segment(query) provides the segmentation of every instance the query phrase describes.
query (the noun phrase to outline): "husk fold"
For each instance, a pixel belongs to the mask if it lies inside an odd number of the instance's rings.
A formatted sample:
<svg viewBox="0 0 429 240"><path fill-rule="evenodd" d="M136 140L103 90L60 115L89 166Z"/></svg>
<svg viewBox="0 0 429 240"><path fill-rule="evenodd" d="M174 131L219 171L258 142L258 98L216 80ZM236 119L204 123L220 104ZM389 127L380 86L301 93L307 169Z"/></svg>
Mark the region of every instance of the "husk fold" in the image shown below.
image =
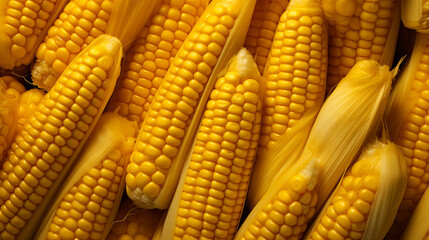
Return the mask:
<svg viewBox="0 0 429 240"><path fill-rule="evenodd" d="M39 229L36 235L36 239L46 239L57 210L66 194L68 194L72 187L80 183L82 178L90 169L95 167L105 160L107 155L116 149L119 149L123 163L124 173L121 178L121 180L110 214L103 231L103 240L106 237L112 225L120 204L122 195L125 187L125 167L129 160L129 156L134 145L135 140L134 136L138 129L137 124L126 119L113 112L106 112L101 116L88 141L78 158L75 165L66 180L57 194L50 208L42 221Z"/></svg>
<svg viewBox="0 0 429 240"><path fill-rule="evenodd" d="M360 177L363 181L360 182L361 186L353 186L360 190L366 176L377 176L377 188L374 199L370 207L370 211L364 221L365 223L361 240L382 240L387 233L394 220L396 213L405 190L407 179L407 170L404 157L398 147L392 142L385 139L380 140L376 140L366 145L356 162L349 168L346 174L342 178L327 202L307 232L304 240L311 239L312 234L317 228L336 194L343 181L345 176L351 176ZM362 170L366 172L357 176L353 175L353 165L360 163L367 168L354 169L360 174ZM351 206L354 200L349 200Z"/></svg>
<svg viewBox="0 0 429 240"><path fill-rule="evenodd" d="M321 208L343 174L370 135L374 133L379 127L389 94L392 79L394 75L387 66L383 66L372 60L364 60L358 62L340 82L336 88L324 103L315 121L301 156L295 163L291 163L282 168L271 186L249 215L239 230L236 239L240 239L248 227L255 219L258 213L274 200L281 190L287 188L292 177L303 171L311 165L313 170L318 173L312 175L312 182L318 194L318 200L316 206L316 212Z"/></svg>

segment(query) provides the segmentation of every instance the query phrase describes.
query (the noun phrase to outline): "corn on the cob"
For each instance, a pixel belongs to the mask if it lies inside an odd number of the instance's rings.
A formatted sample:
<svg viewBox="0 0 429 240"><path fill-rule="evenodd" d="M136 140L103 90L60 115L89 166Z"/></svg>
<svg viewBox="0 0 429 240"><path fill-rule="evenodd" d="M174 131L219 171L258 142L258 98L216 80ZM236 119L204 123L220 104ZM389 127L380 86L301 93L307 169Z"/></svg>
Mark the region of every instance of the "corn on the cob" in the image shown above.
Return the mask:
<svg viewBox="0 0 429 240"><path fill-rule="evenodd" d="M332 90L342 77L344 77L353 65L358 61L364 59L370 59L378 61L383 65L391 65L394 57L396 41L400 22L400 7L399 0L352 0L348 1L340 0L322 0L322 6L327 20L329 24L329 58L327 92Z"/></svg>
<svg viewBox="0 0 429 240"><path fill-rule="evenodd" d="M306 239L318 240L325 239L361 239L382 240L393 222L402 197L405 190L407 179L407 170L405 160L399 148L392 142L384 140L378 140L373 143L367 145L360 156L356 163L355 162L342 179L334 192L317 218L313 223L306 235Z"/></svg>
<svg viewBox="0 0 429 240"><path fill-rule="evenodd" d="M32 68L32 79L35 85L43 89L49 90L70 62L97 37L103 34L108 34L116 37L120 39L124 48L127 48L137 36L139 31L144 25L154 8L161 0L141 0L137 1L127 0L101 0L97 1L79 0L71 0L65 7L63 11L48 32L44 41L38 48L36 54L37 59Z"/></svg>
<svg viewBox="0 0 429 240"><path fill-rule="evenodd" d="M401 15L403 24L408 28L414 29L419 32L429 33L429 2L426 0L405 0L401 2Z"/></svg>
<svg viewBox="0 0 429 240"><path fill-rule="evenodd" d="M254 57L255 61L258 66L259 71L262 76L263 74L266 63L275 33L278 24L281 16L284 12L288 4L288 0L258 0L255 7L252 18L249 28L245 41L244 46Z"/></svg>
<svg viewBox="0 0 429 240"><path fill-rule="evenodd" d="M18 107L17 112L17 125L15 133L16 132L21 132L23 129L25 124L33 113L34 112L35 112L38 105L41 101L45 94L45 92L39 89L31 89L22 93L19 99Z"/></svg>
<svg viewBox="0 0 429 240"><path fill-rule="evenodd" d="M427 188L429 183L429 170L427 167L429 160L429 136L427 119L429 116L428 112L429 108L429 84L426 79L429 79L429 70L426 68L429 63L429 43L427 35L418 33L412 54L409 62L400 77L398 82L393 91L389 104L389 108L386 115L388 126L392 140L399 145L406 159L409 173L407 189L406 190L394 224L393 223L389 236L399 236L403 231L413 211L424 192Z"/></svg>
<svg viewBox="0 0 429 240"><path fill-rule="evenodd" d="M208 0L187 0L180 2L173 0L162 0L161 6L159 10L142 30L125 57L127 62L123 71L123 77L120 79L108 107L112 111L120 107L118 113L127 118L137 122L140 127L158 88L176 54L207 5Z"/></svg>
<svg viewBox="0 0 429 240"><path fill-rule="evenodd" d="M115 82L120 72L120 61L122 57L122 47L119 39L106 35L102 35L95 40L71 62L54 86L44 97L33 114L25 125L23 130L16 135L0 171L0 239L28 239L38 225L39 220L65 178L70 171L74 161L88 138L105 107L108 99L112 94Z"/></svg>
<svg viewBox="0 0 429 240"><path fill-rule="evenodd" d="M292 159L288 159L269 189L248 216L236 235L235 239L281 239L286 238L297 239L301 237L309 221L313 216L316 210L324 203L345 170L363 145L367 137L375 131L380 123L387 99L393 74L388 71L388 66L380 66L377 62L370 60L365 60L357 63L340 83L322 107L316 119L302 154L296 162Z"/></svg>
<svg viewBox="0 0 429 240"><path fill-rule="evenodd" d="M19 101L21 93L22 93L26 90L23 85L13 78L8 76L0 77L0 163L1 163L6 154L7 150L12 142L14 134L15 134L17 125L17 105Z"/></svg>
<svg viewBox="0 0 429 240"><path fill-rule="evenodd" d="M315 118L324 100L327 71L327 30L320 2L316 0L291 0L286 11L282 15L279 22L267 62L264 74L266 81L264 113L262 125L261 139L259 143L258 156L252 176L252 181L258 182L250 190L248 200L253 207L269 187L271 181L283 164L284 159L274 158L268 156L276 144L285 145L285 140L279 141L283 138L288 138L286 142L291 140L288 134L298 135L305 142ZM299 125L301 132L289 133L305 114L305 124ZM290 151L302 151L303 143L300 148L296 146Z"/></svg>
<svg viewBox="0 0 429 240"><path fill-rule="evenodd" d="M23 0L1 0L0 5L0 67L9 69L22 64L29 65L33 59L37 48L45 36L49 28L57 17L64 6L68 1L66 0L51 0L45 1Z"/></svg>
<svg viewBox="0 0 429 240"><path fill-rule="evenodd" d="M174 199L169 208L161 239L232 239L237 228L243 207L260 133L261 111L260 87L259 82L261 77L252 56L243 48L231 62L225 74L217 80L215 87L210 96L192 151L185 165Z"/></svg>
<svg viewBox="0 0 429 240"><path fill-rule="evenodd" d="M121 202L115 221L106 239L109 240L121 240L125 239L132 240L140 240L153 239L155 232L161 221L165 211L161 210L154 209L150 210L145 209L141 209L135 206L129 198L124 198Z"/></svg>
<svg viewBox="0 0 429 240"><path fill-rule="evenodd" d="M210 92L219 73L226 65L228 60L236 53L242 45L251 17L248 13L252 11L256 0L213 0L206 9L176 55L152 102L141 128L127 171L126 183L128 196L132 199L137 206L145 208L157 208L164 209L168 207L177 184L183 166L184 158L191 144L204 108Z"/></svg>
<svg viewBox="0 0 429 240"><path fill-rule="evenodd" d="M113 112L106 112L101 117L78 159L76 164L57 195L40 226L35 239L105 239L110 229L119 206L125 184L125 167L128 161L135 142L134 136L138 130L137 124L128 120Z"/></svg>

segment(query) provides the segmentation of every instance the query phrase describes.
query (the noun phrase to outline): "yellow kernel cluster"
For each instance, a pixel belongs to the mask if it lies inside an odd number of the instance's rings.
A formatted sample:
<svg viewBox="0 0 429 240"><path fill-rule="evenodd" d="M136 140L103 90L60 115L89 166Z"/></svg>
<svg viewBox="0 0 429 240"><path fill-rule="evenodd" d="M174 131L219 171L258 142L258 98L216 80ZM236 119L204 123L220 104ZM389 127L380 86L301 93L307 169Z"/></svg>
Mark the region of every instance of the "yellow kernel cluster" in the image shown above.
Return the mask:
<svg viewBox="0 0 429 240"><path fill-rule="evenodd" d="M247 35L245 41L244 46L251 54L255 56L255 61L258 67L260 73L262 76L264 69L271 46L280 17L285 11L288 4L288 0L260 0L257 1Z"/></svg>
<svg viewBox="0 0 429 240"><path fill-rule="evenodd" d="M25 225L46 194L82 141L93 122L94 118L98 113L108 97L105 90L110 82L106 81L107 73L114 64L114 56L106 51L103 46L96 45L71 64L61 76L51 90L45 96L35 112L17 135L9 150L0 172L0 239L13 239Z"/></svg>
<svg viewBox="0 0 429 240"><path fill-rule="evenodd" d="M247 226L242 238L243 239L295 239L297 240L301 238L307 227L308 221L312 218L315 213L315 207L318 200L317 191L308 189L309 179L299 174L291 178L289 183L284 189L280 190L276 196L268 203L262 211L258 212L252 223Z"/></svg>
<svg viewBox="0 0 429 240"><path fill-rule="evenodd" d="M326 80L327 64L327 50L324 20L322 15L311 16L299 10L290 9L283 14L277 27L264 76L266 80L265 108L263 117L260 149L270 149L285 132L292 127L297 120L299 120L306 111L314 106L317 100L323 100Z"/></svg>
<svg viewBox="0 0 429 240"><path fill-rule="evenodd" d="M71 0L65 7L63 11L48 32L43 43L38 48L36 54L38 61L32 68L36 70L41 61L46 65L51 67L55 75L55 79L63 72L66 67L75 57L79 53L97 37L105 33L110 16L113 9L113 0ZM49 81L42 79L36 79L38 74L33 74L33 81L38 82ZM45 88L49 90L50 86ZM42 85L38 87L46 87Z"/></svg>
<svg viewBox="0 0 429 240"><path fill-rule="evenodd" d="M17 111L17 123L16 132L21 132L24 127L24 125L28 120L32 114L36 111L37 107L46 93L42 90L38 89L31 89L27 91L26 91L20 96L19 103Z"/></svg>
<svg viewBox="0 0 429 240"><path fill-rule="evenodd" d="M338 0L328 8L324 8L326 17L329 23L329 61L327 90L330 91L348 72L357 61L364 59L372 59L378 61L381 59L387 41L387 37L391 28L395 7L399 1L395 0ZM387 49L387 51L392 51L392 49Z"/></svg>
<svg viewBox="0 0 429 240"><path fill-rule="evenodd" d="M160 7L158 13L154 15L148 25L142 30L125 57L128 61L123 71L125 76L118 83L118 87L113 98L115 100L109 108L113 109L120 107L118 113L123 116L133 121L137 121L138 125L141 126L152 101L168 69L182 44L201 15L205 7L204 0L188 0L184 1L164 0Z"/></svg>
<svg viewBox="0 0 429 240"><path fill-rule="evenodd" d="M378 188L379 172L370 170L376 168L380 168L380 166L374 167L373 159L364 159L355 163L350 171L345 176L326 210L311 235L311 240L332 239L362 239L370 211L374 200L375 194Z"/></svg>
<svg viewBox="0 0 429 240"><path fill-rule="evenodd" d="M52 13L55 9L57 1L51 0L40 1L28 0L12 0L8 2L6 10L5 23L4 28L7 35L11 40L11 54L18 59L23 57L34 48L40 35L50 18Z"/></svg>
<svg viewBox="0 0 429 240"><path fill-rule="evenodd" d="M13 135L15 131L16 121L16 117L17 117L15 108L18 103L21 93L25 92L25 87L15 79L11 77L6 76L0 78L0 163L1 163L6 154L7 149L12 141Z"/></svg>
<svg viewBox="0 0 429 240"><path fill-rule="evenodd" d="M122 200L117 214L116 219L106 239L109 240L150 240L153 236L157 227L160 222L163 215L164 211L154 209L150 210L137 208L130 199L127 198Z"/></svg>
<svg viewBox="0 0 429 240"><path fill-rule="evenodd" d="M50 225L49 231L46 238L50 240L97 239L102 239L103 233L112 210L113 210L115 201L122 190L119 186L123 175L126 162L120 150L117 148L111 152L96 166L83 175L81 179L70 188L68 193L61 200Z"/></svg>
<svg viewBox="0 0 429 240"><path fill-rule="evenodd" d="M212 92L198 133L181 195L174 234L176 238L185 239L232 239L238 226L245 199L259 137L261 114L261 103L259 97L259 84L257 80L251 79L241 79L237 72L231 71L217 81L216 87Z"/></svg>
<svg viewBox="0 0 429 240"><path fill-rule="evenodd" d="M406 160L409 172L406 190L397 214L394 224L389 233L394 234L400 234L402 232L411 216L411 215L429 184L429 167L428 163L429 149L429 95L429 84L427 80L429 77L429 71L428 67L429 61L429 45L426 44L416 70L412 84L412 90L418 94L418 99L415 105L411 110L407 117L403 122L404 124L400 127L399 134L395 142L400 146Z"/></svg>
<svg viewBox="0 0 429 240"><path fill-rule="evenodd" d="M127 171L126 181L128 194L131 198L139 192L150 198L155 198L159 193L168 174L168 170L178 151L199 101L202 93L222 50L230 31L233 26L238 13L235 8L228 8L222 5L216 5L211 12L202 16L205 20L198 23L183 44L173 61L152 102L141 128Z"/></svg>

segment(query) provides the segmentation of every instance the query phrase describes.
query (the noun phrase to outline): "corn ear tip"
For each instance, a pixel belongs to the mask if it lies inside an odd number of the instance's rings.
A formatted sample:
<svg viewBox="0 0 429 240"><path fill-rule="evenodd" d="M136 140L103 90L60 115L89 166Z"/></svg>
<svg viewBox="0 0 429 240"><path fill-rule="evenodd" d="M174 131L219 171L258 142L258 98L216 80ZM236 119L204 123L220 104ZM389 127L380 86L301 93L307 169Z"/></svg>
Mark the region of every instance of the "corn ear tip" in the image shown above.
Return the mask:
<svg viewBox="0 0 429 240"><path fill-rule="evenodd" d="M51 87L56 80L57 79L53 76L57 76L56 75L46 62L43 60L37 59L32 69L31 80L32 80L32 84L43 90L48 91L49 91Z"/></svg>

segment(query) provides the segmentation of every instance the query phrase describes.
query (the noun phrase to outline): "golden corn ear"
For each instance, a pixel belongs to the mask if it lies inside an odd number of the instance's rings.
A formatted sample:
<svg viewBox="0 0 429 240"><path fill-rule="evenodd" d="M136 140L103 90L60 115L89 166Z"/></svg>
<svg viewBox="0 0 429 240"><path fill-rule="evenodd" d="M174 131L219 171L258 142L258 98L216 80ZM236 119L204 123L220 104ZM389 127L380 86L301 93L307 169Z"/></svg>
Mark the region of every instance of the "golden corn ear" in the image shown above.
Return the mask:
<svg viewBox="0 0 429 240"><path fill-rule="evenodd" d="M262 105L260 97L260 76L256 64L247 50L242 49L234 58L223 76L218 79L212 92L202 119L191 154L186 163L174 198L169 208L161 239L232 239L238 226L245 199L259 137Z"/></svg>
<svg viewBox="0 0 429 240"><path fill-rule="evenodd" d="M426 165L429 161L429 148L428 150L429 138L428 126L425 119L429 116L428 112L429 108L429 84L427 80L429 77L429 71L427 67L429 55L429 44L428 37L424 34L417 33L416 39L411 57L408 64L402 73L392 93L386 117L391 138L395 143L399 145L405 157L409 173L407 187L395 221L389 233L390 236L399 236L403 231L413 211L429 184L429 170Z"/></svg>
<svg viewBox="0 0 429 240"><path fill-rule="evenodd" d="M234 239L240 240L263 239L271 240L278 239L300 239L306 230L308 222L314 215L318 198L317 190L316 188L318 181L320 165L317 159L314 159L303 165L298 162L288 170L287 176L282 176L282 186L280 189L276 186L273 192L269 191L271 194L265 194L248 216L236 235Z"/></svg>
<svg viewBox="0 0 429 240"><path fill-rule="evenodd" d="M240 227L235 239L281 239L286 238L299 239L306 230L308 222L324 203L345 170L363 145L368 136L374 132L381 121L382 115L386 105L392 79L394 74L389 71L387 66L380 66L376 61L366 60L357 63L324 103L315 121L301 155L297 155L298 159L288 158L271 185ZM273 157L285 157L279 155Z"/></svg>
<svg viewBox="0 0 429 240"><path fill-rule="evenodd" d="M402 6L401 7L401 13L402 21L405 27L424 33L429 33L429 2L426 0L409 0L407 1L401 1Z"/></svg>
<svg viewBox="0 0 429 240"><path fill-rule="evenodd" d="M252 176L252 182L256 181L249 194L249 202L254 206L267 188L275 175L284 163L280 159L267 156L282 139L287 137L291 130L307 113L305 126L300 127L302 131L293 134L301 134L300 138L305 142L315 118L324 100L327 71L327 30L320 1L316 0L309 0L303 1L291 0L287 9L282 15L278 24L264 74L266 80L264 104L264 116L262 122L262 131L258 151L258 156ZM299 151L303 148L302 147L293 149L293 151ZM281 141L282 145L287 143Z"/></svg>
<svg viewBox="0 0 429 240"><path fill-rule="evenodd" d="M141 209L135 206L129 198L124 198L121 202L116 218L110 231L106 239L109 240L119 240L126 239L133 240L152 239L165 211L161 210L154 209L150 210L145 209Z"/></svg>
<svg viewBox="0 0 429 240"><path fill-rule="evenodd" d="M36 111L37 107L41 101L45 94L45 92L39 89L30 89L21 94L18 105L17 114L17 123L16 132L21 132L23 129L25 124L33 113L34 112Z"/></svg>
<svg viewBox="0 0 429 240"><path fill-rule="evenodd" d="M31 116L21 132L17 133L0 171L0 239L30 239L46 209L71 169L77 156L88 138L103 111L112 92L117 78L120 72L120 63L122 56L122 47L118 39L108 35L102 35L95 40L71 62L54 86L43 98L37 109Z"/></svg>
<svg viewBox="0 0 429 240"><path fill-rule="evenodd" d="M401 238L401 239L406 240L412 240L416 239L423 240L428 239L429 235L429 223L427 215L427 210L429 203L429 190L426 189L417 206L416 206L415 210L409 220Z"/></svg>
<svg viewBox="0 0 429 240"><path fill-rule="evenodd" d="M320 213L307 232L305 240L338 239L361 239L382 240L388 231L393 222L402 197L405 190L407 179L407 172L405 160L398 147L393 143L389 141L385 142L377 140L373 143L367 145L357 160L346 173Z"/></svg>
<svg viewBox="0 0 429 240"><path fill-rule="evenodd" d="M60 15L48 32L43 43L38 46L36 54L36 61L32 68L31 74L34 84L43 89L49 90L70 62L97 37L103 34L108 34L116 37L120 39L125 50L130 45L146 22L155 6L159 3L160 0L142 0L138 1L126 0L104 0L100 1L76 0L71 0L65 7Z"/></svg>
<svg viewBox="0 0 429 240"><path fill-rule="evenodd" d="M164 78L153 100L140 130L138 138L128 166L126 179L127 193L137 206L144 208L167 208L171 200L182 170L184 159L192 142L209 95L220 72L226 66L227 62L242 46L251 17L248 13L253 11L256 0L214 0L208 6L179 50Z"/></svg>
<svg viewBox="0 0 429 240"><path fill-rule="evenodd" d="M383 65L391 65L393 60L395 49L397 35L399 30L400 18L400 7L399 0L351 0L347 1L343 0L322 0L322 4L324 12L329 24L329 60L327 90L328 94L336 85L340 79L344 77L357 61L365 59L371 59L379 62Z"/></svg>
<svg viewBox="0 0 429 240"><path fill-rule="evenodd" d="M252 18L247 35L245 41L244 46L254 57L255 61L258 66L259 71L261 75L263 75L265 66L275 33L278 24L281 16L286 9L289 0L258 0L255 7Z"/></svg>
<svg viewBox="0 0 429 240"><path fill-rule="evenodd" d="M125 58L127 62L123 71L123 77L118 80L118 84L108 106L111 111L115 110L119 107L118 113L127 118L137 122L140 127L158 88L168 69L181 46L207 5L207 0L188 0L180 2L173 0L163 0L160 7L159 11L150 19L126 54Z"/></svg>
<svg viewBox="0 0 429 240"><path fill-rule="evenodd" d="M25 87L20 83L12 77L6 76L0 78L0 163L1 163L13 139L13 137L16 131L17 123L17 110L16 108L20 98L21 93L25 92Z"/></svg>
<svg viewBox="0 0 429 240"><path fill-rule="evenodd" d="M16 66L25 65L29 65L33 59L37 48L45 36L49 28L57 17L64 6L68 1L64 0L52 1L53 0L44 1L24 0L26 1L14 0L2 0L0 3L0 47L0 68L11 69Z"/></svg>
<svg viewBox="0 0 429 240"><path fill-rule="evenodd" d="M61 188L45 217L35 239L105 239L112 225L120 203L125 184L125 167L127 163L135 141L134 137L138 129L137 124L111 112L106 112L101 117L86 145L82 151L72 171Z"/></svg>

